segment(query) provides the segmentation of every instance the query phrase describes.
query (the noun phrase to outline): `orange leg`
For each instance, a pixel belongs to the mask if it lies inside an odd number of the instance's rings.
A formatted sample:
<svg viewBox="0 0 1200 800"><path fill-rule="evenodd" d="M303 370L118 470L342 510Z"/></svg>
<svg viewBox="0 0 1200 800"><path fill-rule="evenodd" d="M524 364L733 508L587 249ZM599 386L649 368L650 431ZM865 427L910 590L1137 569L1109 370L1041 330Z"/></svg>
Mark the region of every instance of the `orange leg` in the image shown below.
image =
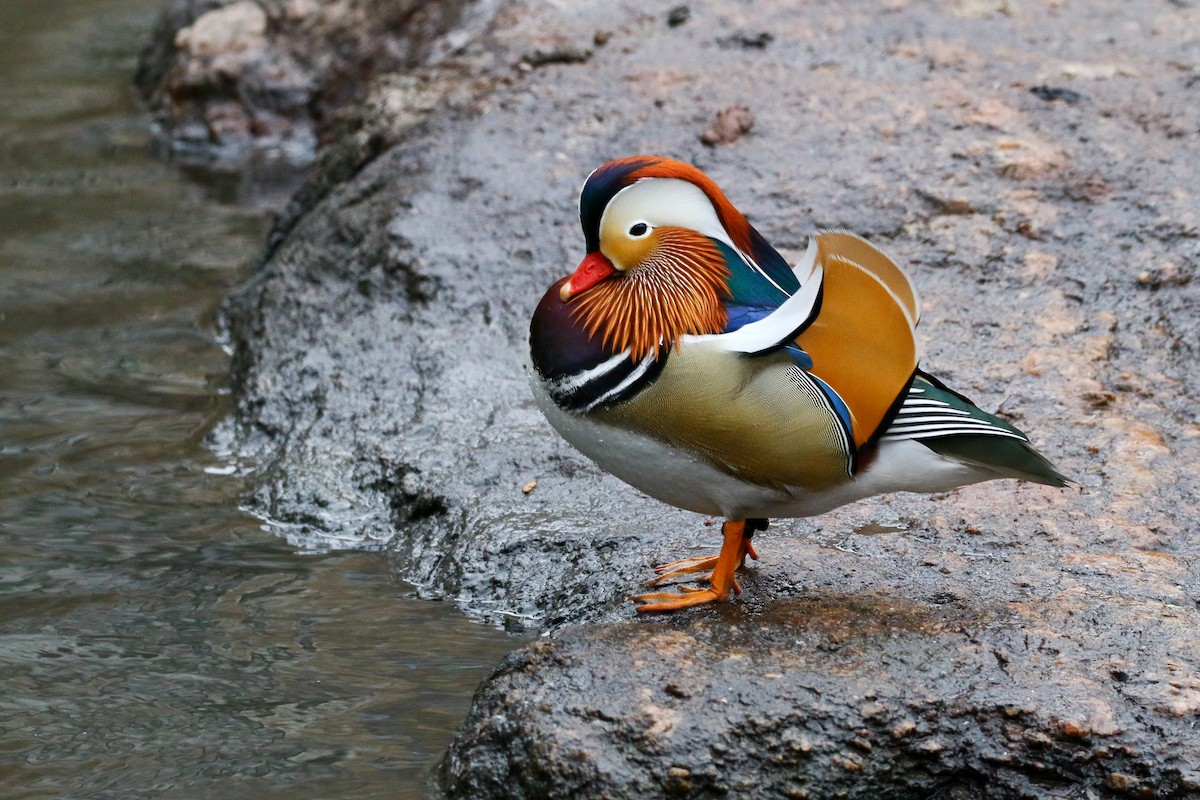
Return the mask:
<svg viewBox="0 0 1200 800"><path fill-rule="evenodd" d="M658 585L671 579L687 574L709 571L714 569L720 557L720 555L704 557L695 557L679 560L655 567L656 576L645 583L649 586ZM758 561L758 555L752 543L751 535L752 531L748 530L742 539L737 560L737 568L745 567L747 557ZM740 594L740 590L735 583L734 592ZM702 575L698 579L708 579L710 575Z"/></svg>
<svg viewBox="0 0 1200 800"><path fill-rule="evenodd" d="M728 601L730 591L740 594L740 587L734 577L735 570L743 564L746 556L758 558L749 540L755 529L761 529L754 519L749 526L746 520L726 520L722 526L723 544L720 552L716 557L687 559L660 567L656 571L661 574L650 583L656 583L669 577L711 569L711 574L707 576L710 586L706 589L679 586L681 592L662 592L639 595L632 598L639 604L637 611L641 613L669 611L716 601Z"/></svg>

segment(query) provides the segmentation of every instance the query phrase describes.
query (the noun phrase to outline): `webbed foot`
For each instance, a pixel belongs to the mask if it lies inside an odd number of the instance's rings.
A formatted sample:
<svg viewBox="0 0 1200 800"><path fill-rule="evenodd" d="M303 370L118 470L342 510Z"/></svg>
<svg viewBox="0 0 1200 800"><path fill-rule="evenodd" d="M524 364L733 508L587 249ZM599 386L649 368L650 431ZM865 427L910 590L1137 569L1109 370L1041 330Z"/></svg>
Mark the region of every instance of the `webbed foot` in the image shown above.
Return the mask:
<svg viewBox="0 0 1200 800"><path fill-rule="evenodd" d="M648 593L633 597L639 613L664 612L714 602L728 601L730 592L741 594L741 588L734 576L734 571L744 565L747 556L757 561L758 556L751 542L754 531L766 529L768 523L766 519L755 518L747 520L726 520L722 526L723 542L720 553L716 556L687 558L656 567L657 576L646 583L656 585L676 577L708 572L697 579L709 581L710 588L676 587L677 591Z"/></svg>

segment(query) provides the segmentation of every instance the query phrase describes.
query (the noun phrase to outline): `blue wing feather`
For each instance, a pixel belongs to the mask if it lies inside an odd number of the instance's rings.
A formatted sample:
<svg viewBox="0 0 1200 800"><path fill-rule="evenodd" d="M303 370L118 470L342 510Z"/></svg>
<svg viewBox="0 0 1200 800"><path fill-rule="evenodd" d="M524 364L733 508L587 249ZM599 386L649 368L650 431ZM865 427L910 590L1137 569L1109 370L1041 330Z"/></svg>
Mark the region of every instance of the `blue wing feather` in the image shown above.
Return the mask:
<svg viewBox="0 0 1200 800"><path fill-rule="evenodd" d="M750 231L750 256L767 277L781 288L789 295L798 290L800 285L792 268L783 257L756 229L751 226Z"/></svg>
<svg viewBox="0 0 1200 800"><path fill-rule="evenodd" d="M810 355L793 342L784 346L783 350L785 354L789 356L797 366L807 371L813 369L814 363Z"/></svg>
<svg viewBox="0 0 1200 800"><path fill-rule="evenodd" d="M724 332L732 332L747 324L761 320L771 314L793 293L799 289L799 282L780 255L763 242L769 253L766 264L757 264L757 269L746 262L733 248L722 242L714 241L725 261L730 273L727 285L729 296L726 305L729 319Z"/></svg>

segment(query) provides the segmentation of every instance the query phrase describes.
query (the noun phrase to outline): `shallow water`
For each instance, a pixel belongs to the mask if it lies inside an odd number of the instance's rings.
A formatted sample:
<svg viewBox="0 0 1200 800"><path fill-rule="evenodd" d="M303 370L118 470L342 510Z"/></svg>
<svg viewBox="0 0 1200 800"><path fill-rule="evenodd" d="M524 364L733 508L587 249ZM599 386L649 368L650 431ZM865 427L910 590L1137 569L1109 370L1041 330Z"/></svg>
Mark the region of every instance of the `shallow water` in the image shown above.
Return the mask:
<svg viewBox="0 0 1200 800"><path fill-rule="evenodd" d="M160 6L159 0L0 1L0 487L0 797L310 798L424 797L429 770L465 713L475 684L516 640L466 621L451 606L412 601L378 554L300 554L237 507L248 477L204 442L226 407L223 396L228 362L214 335L215 308L261 250L268 222L262 210L224 203L227 187L189 182L177 168L152 157L147 125L129 86L136 59Z"/></svg>

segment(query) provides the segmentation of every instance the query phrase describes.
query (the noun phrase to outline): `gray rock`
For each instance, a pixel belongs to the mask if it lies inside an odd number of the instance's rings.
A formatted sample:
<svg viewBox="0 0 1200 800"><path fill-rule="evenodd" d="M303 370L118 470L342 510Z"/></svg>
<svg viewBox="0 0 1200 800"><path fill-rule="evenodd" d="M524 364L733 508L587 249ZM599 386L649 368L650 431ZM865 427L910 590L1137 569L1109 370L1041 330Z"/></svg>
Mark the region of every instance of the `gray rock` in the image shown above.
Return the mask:
<svg viewBox="0 0 1200 800"><path fill-rule="evenodd" d="M485 684L441 769L451 798L668 797L823 798L1083 797L1111 794L1182 798L1200 790L1200 748L1194 735L1194 711L1167 711L1177 697L1166 675L1129 674L1129 641L1139 641L1143 655L1164 664L1194 663L1200 653L1187 623L1177 617L1147 634L1143 619L1162 615L1161 603L1141 600L1110 604L1092 618L1103 626L1097 638L1084 641L1060 630L1064 621L1051 600L985 609L956 596L909 600L896 588L856 579L843 591L820 589L748 610L737 606L706 614L685 624L625 624L572 630L511 655ZM927 592L940 582L921 575L908 589ZM950 581L951 589L970 592L967 581ZM1153 707L1156 724L1145 724Z"/></svg>
<svg viewBox="0 0 1200 800"><path fill-rule="evenodd" d="M142 56L136 80L172 150L191 158L223 164L277 159L303 165L315 158L318 144L346 134L361 124L360 104L368 100L375 78L431 66L462 44L489 15L491 3L452 0L168 0L153 41Z"/></svg>
<svg viewBox="0 0 1200 800"><path fill-rule="evenodd" d="M424 596L452 599L480 621L543 629L553 637L511 657L486 684L443 769L452 797L826 797L990 797L1183 796L1200 791L1200 671L1197 554L1200 437L1198 172L1197 9L1168 4L1129 15L1121 4L857 4L831 0L813 5L692 3L687 24L667 25L671 4L583 7L508 3L434 71L377 78L361 132L329 147L323 169L287 212L260 271L226 306L235 356L236 436L263 473L253 504L305 547L381 547ZM879 497L812 520L780 521L757 540L760 556L735 604L638 622L627 599L655 565L719 541L698 517L661 506L604 475L555 437L532 404L523 365L528 317L543 290L583 256L573 201L586 172L610 157L641 152L665 153L705 168L772 242L794 256L814 227L844 227L869 236L908 266L924 298L925 368L1017 423L1083 490L1066 492L999 481L935 497ZM720 110L742 105L755 117L753 130L733 143L707 147L697 139ZM723 47L730 30L771 31L769 48ZM1030 89L1069 83L1079 102L1047 102Z"/></svg>

